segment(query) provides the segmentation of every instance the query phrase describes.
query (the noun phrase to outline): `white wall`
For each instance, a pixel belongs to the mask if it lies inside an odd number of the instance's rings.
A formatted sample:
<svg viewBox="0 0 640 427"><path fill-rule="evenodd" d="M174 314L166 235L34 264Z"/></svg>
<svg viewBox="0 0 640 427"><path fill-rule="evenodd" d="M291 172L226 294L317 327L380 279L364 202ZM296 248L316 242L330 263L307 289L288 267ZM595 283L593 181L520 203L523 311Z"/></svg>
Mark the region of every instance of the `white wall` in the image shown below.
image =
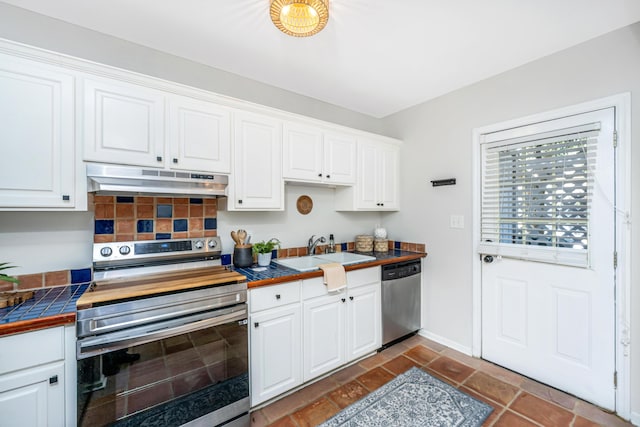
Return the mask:
<svg viewBox="0 0 640 427"><path fill-rule="evenodd" d="M230 73L100 33L0 2L0 37L30 45L176 82L263 105L375 133L385 134L385 130L378 119L339 107Z"/></svg>
<svg viewBox="0 0 640 427"><path fill-rule="evenodd" d="M354 241L357 234L372 234L375 226L381 222L381 214L377 212L335 212L334 207L334 189L295 185L285 185L285 211L273 212L232 212L226 211L218 212L218 235L223 239L223 252L231 253L233 249L233 243L230 237L230 231L242 228L252 235L252 242L269 239L276 236L281 242L283 248L296 247L306 247L310 235L323 236L328 240L329 234L333 233L336 242ZM299 214L296 207L297 198L301 195L309 195L313 201L313 209L308 215ZM393 230L389 230L389 238L394 239Z"/></svg>
<svg viewBox="0 0 640 427"><path fill-rule="evenodd" d="M401 159L402 182L407 183L402 190L403 210L398 213L384 215L386 225L397 232L401 240L426 241L428 254L425 264L425 309L424 326L430 333L469 349L472 345L472 237L471 233L472 207L472 163L471 140L473 128L628 91L632 92L632 213L632 223L640 221L640 121L640 23L633 25L494 77L391 116L384 120L394 134L405 141ZM632 343L640 342L640 291L640 226L632 229L632 317ZM632 350L632 412L640 418L640 352ZM457 178L457 186L431 188L430 180L450 177ZM463 230L449 228L450 214L464 214L465 226Z"/></svg>

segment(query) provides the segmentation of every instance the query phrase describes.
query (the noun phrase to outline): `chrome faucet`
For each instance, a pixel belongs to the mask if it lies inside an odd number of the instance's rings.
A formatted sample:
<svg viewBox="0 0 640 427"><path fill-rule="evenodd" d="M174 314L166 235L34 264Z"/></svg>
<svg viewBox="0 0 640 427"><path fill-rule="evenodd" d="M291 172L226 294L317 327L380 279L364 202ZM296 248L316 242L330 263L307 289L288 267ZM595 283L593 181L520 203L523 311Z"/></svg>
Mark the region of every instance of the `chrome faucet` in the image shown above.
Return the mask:
<svg viewBox="0 0 640 427"><path fill-rule="evenodd" d="M320 243L325 243L326 241L325 237L323 236L320 237L314 241L315 235L313 235L309 238L307 247L308 253L308 255L313 255L315 252L316 246Z"/></svg>

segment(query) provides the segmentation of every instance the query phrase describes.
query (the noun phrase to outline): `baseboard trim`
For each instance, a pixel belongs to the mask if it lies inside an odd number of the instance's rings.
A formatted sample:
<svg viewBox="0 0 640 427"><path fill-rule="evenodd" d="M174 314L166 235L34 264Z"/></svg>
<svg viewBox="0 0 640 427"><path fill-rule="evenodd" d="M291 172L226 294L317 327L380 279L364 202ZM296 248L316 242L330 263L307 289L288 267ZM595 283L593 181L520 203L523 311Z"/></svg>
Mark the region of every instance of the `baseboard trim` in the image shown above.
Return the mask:
<svg viewBox="0 0 640 427"><path fill-rule="evenodd" d="M636 426L640 426L640 413L636 412L631 412L630 422L634 425Z"/></svg>
<svg viewBox="0 0 640 427"><path fill-rule="evenodd" d="M469 356L472 356L472 347L462 345L456 342L433 333L428 331L424 329L418 330L418 334L422 336L438 343L446 346L455 350L463 353Z"/></svg>

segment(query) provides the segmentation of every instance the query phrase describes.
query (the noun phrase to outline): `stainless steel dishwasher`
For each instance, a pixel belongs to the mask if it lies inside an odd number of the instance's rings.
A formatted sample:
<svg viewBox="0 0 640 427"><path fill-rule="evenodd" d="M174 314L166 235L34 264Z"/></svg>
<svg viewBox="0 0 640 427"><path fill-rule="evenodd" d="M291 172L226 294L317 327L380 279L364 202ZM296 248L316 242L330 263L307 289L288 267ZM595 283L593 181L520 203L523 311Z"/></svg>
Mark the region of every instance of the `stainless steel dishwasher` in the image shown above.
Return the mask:
<svg viewBox="0 0 640 427"><path fill-rule="evenodd" d="M413 260L382 266L382 336L383 347L408 335L415 333L421 326L421 260Z"/></svg>

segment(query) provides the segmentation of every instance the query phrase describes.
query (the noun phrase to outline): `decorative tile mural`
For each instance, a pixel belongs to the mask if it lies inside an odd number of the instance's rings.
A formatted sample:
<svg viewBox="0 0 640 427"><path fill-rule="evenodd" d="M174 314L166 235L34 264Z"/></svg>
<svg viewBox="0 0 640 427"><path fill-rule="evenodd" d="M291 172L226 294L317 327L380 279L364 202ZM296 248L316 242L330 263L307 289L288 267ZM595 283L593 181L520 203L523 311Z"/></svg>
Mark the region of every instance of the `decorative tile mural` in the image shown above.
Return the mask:
<svg viewBox="0 0 640 427"><path fill-rule="evenodd" d="M101 196L95 195L93 199L95 217L94 242L99 243L118 241L126 241L210 237L217 236L217 199L187 198L178 198L131 196Z"/></svg>

